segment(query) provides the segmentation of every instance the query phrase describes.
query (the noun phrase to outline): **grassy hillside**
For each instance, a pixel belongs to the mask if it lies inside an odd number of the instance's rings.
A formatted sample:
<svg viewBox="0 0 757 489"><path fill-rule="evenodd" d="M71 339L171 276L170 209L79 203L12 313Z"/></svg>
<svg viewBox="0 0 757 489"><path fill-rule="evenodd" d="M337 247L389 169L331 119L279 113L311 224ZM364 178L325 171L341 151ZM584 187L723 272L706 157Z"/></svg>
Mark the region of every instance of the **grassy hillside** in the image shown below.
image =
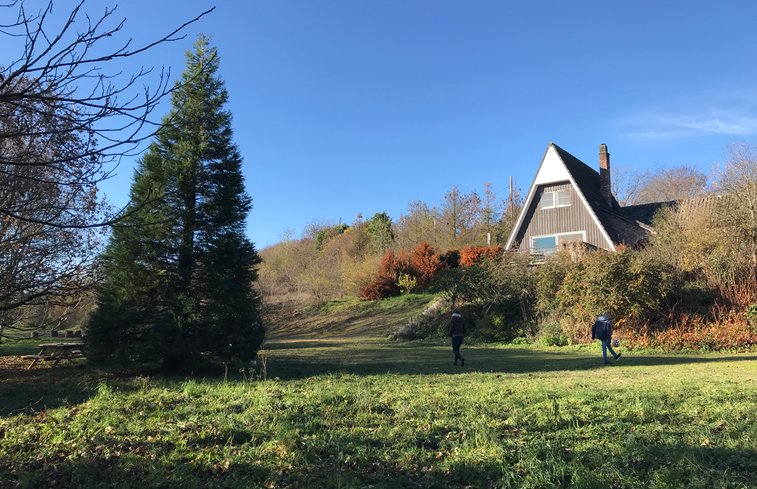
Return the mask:
<svg viewBox="0 0 757 489"><path fill-rule="evenodd" d="M398 297L394 297L381 301L361 301L355 298L331 301L318 305L307 305L289 302L267 303L264 309L264 318L268 339L285 338L307 338L372 337L386 337L399 326L404 324L411 318L420 314L435 299L433 295L421 294L409 294Z"/></svg>
<svg viewBox="0 0 757 489"><path fill-rule="evenodd" d="M465 345L466 367L454 367L447 342L396 343L383 340L334 339L270 341L264 353L268 381L260 378L261 364L217 378L191 380L107 375L79 367L25 371L8 361L0 378L0 487L120 487L246 488L591 487L602 488L757 487L757 384L757 358L753 355L644 355L627 353L618 365L605 368L596 347L551 349L524 346Z"/></svg>

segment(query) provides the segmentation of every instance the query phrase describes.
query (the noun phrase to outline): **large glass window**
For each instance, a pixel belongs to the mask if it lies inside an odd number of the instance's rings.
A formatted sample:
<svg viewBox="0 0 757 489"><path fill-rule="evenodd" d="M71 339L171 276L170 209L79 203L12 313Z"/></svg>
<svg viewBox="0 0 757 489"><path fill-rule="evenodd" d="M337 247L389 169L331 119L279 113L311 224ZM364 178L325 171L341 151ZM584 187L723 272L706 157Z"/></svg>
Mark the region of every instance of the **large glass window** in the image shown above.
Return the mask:
<svg viewBox="0 0 757 489"><path fill-rule="evenodd" d="M576 233L569 233L558 235L558 240L559 244L564 244L572 242L580 242L584 241L584 232L578 232Z"/></svg>
<svg viewBox="0 0 757 489"><path fill-rule="evenodd" d="M531 252L539 254L550 254L557 251L558 247L571 242L582 242L586 240L584 230L579 232L567 233L561 233L556 235L535 237L531 237Z"/></svg>
<svg viewBox="0 0 757 489"><path fill-rule="evenodd" d="M542 237L532 237L532 251L537 252L551 252L556 250L557 245L557 241L556 236L546 236Z"/></svg>
<svg viewBox="0 0 757 489"><path fill-rule="evenodd" d="M571 205L571 198L569 189L559 189L561 190L545 191L542 196L540 204L540 209L547 209L559 207L566 207Z"/></svg>

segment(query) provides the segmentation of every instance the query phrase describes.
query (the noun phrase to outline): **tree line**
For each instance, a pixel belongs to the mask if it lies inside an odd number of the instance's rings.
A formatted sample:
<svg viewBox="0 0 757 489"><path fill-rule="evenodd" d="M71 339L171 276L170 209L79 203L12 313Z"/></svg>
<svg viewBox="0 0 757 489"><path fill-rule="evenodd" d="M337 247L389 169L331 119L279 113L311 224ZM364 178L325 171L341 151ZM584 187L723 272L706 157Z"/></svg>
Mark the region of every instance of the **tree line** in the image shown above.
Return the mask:
<svg viewBox="0 0 757 489"><path fill-rule="evenodd" d="M515 189L503 197L493 191L490 183L483 185L483 198L475 190L466 193L455 187L449 190L438 204L432 205L419 201L411 201L406 212L399 216L396 222L385 212L378 212L366 220L360 214L350 225L315 222L307 226L301 238L285 236L280 243L260 251L265 263L261 266L260 288L268 298L287 295L312 298L319 300L358 295L360 288L371 280L388 250L410 251L422 243L441 252L470 246L504 245L520 212L523 200L519 191Z"/></svg>

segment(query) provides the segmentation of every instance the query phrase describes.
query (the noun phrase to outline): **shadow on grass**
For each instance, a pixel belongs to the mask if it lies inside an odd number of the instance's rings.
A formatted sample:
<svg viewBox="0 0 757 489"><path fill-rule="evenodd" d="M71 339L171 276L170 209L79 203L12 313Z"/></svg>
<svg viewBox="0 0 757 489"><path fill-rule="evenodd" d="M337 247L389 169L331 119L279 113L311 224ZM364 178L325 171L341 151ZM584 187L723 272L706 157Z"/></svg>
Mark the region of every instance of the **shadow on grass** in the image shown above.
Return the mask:
<svg viewBox="0 0 757 489"><path fill-rule="evenodd" d="M96 390L97 382L91 378L86 367L78 365L71 365L59 366L52 368L46 365L27 370L29 360L22 360L18 357L0 357L0 417L21 413L32 413L65 405L76 404L88 399Z"/></svg>
<svg viewBox="0 0 757 489"><path fill-rule="evenodd" d="M395 374L404 375L481 373L529 373L657 366L752 361L757 361L757 355L724 355L646 354L636 355L627 351L616 364L605 366L600 352L582 351L541 350L532 348L500 348L481 346L464 346L462 351L466 362L464 367L454 366L451 348L445 345L422 343L396 343L377 341L359 345L336 341L304 341L271 342L266 348L268 376L283 379L292 379L332 373L363 375Z"/></svg>
<svg viewBox="0 0 757 489"><path fill-rule="evenodd" d="M356 344L356 338L346 338L342 339L336 338L321 339L305 338L301 339L290 337L286 339L268 339L263 347L267 350L296 350L312 348L338 348ZM383 340L377 340L374 338L366 338L364 345L374 343L379 343Z"/></svg>
<svg viewBox="0 0 757 489"><path fill-rule="evenodd" d="M84 454L51 459L37 457L20 460L0 459L0 478L13 487L65 487L69 488L114 487L124 488L165 487L199 488L296 487L340 488L363 487L385 488L432 487L458 488L467 487L644 487L652 483L669 487L754 487L757 482L757 454L756 450L699 447L682 444L651 446L640 443L619 444L604 453L563 443L551 444L547 438L525 441L517 451L511 451L502 459L492 458L474 463L449 461L433 455L437 448L420 453L418 460L402 462L381 456L392 452L384 447L372 448L372 440L360 435L337 435L319 452L302 453L282 466L272 460L254 462L259 445L249 443L233 446L237 457L225 458L220 452L197 458L190 450L197 445L191 438L186 441L190 451L184 451L169 443L132 443L114 439L98 440L97 445L81 447ZM612 464L607 463L608 456L614 460Z"/></svg>
<svg viewBox="0 0 757 489"><path fill-rule="evenodd" d="M73 364L68 364L52 367L46 364L27 370L29 360L22 360L18 357L0 357L0 418L22 413L32 414L51 409L83 403L96 394L100 384L115 385L120 392L130 392L140 387L132 381L138 375L134 373L111 372L91 368L80 360Z"/></svg>
<svg viewBox="0 0 757 489"><path fill-rule="evenodd" d="M463 353L467 361L464 367L452 366L452 351L446 344L421 342L398 343L377 339L356 340L346 339L269 341L261 355L266 357L267 377L285 380L329 374L378 375L384 374L407 375L455 375L467 373L508 373L515 374L566 371L588 371L607 368L632 369L638 367L757 361L757 355L635 355L631 352L625 354L617 365L604 366L599 352L589 351L544 350L530 347L516 348L512 347L502 348L464 344ZM119 383L119 389L125 392L135 388L130 382L132 374L119 375L91 369L84 365L26 370L27 361L20 362L16 356L16 363L10 365L6 363L0 364L0 418L19 413L30 413L83 402L96 394L99 382ZM220 379L225 375L223 369L167 376L154 371L150 374L170 381L180 381L190 377ZM262 365L258 363L254 367L258 373ZM235 371L232 376L242 376ZM11 357L0 357L2 361Z"/></svg>
<svg viewBox="0 0 757 489"><path fill-rule="evenodd" d="M258 487L289 487L298 488L315 487L323 489L371 487L377 489L390 489L429 487L472 487L464 480L487 480L486 474L497 474L496 470L487 470L487 466L467 467L464 473L451 476L442 472L404 470L391 463L378 461L361 467L351 466L335 459L332 465L298 466L275 470L250 463L232 463L227 465L222 461L211 467L205 468L194 466L189 462L173 464L162 464L150 461L138 466L130 466L113 459L109 460L98 457L87 457L79 460L53 464L48 466L15 468L11 474L0 469L0 476L14 487L53 487L80 488L111 487L140 489L146 487L180 487L186 489L216 487L244 489ZM5 461L0 460L0 466L8 467Z"/></svg>

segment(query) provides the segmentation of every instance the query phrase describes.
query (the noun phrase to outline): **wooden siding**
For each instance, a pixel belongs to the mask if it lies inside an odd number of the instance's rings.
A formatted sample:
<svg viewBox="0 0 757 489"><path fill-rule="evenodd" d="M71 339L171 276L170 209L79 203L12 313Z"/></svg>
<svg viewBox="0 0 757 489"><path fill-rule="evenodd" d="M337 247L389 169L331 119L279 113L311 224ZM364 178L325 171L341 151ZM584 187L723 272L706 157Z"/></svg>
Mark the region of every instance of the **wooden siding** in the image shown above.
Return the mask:
<svg viewBox="0 0 757 489"><path fill-rule="evenodd" d="M602 249L609 249L607 242L594 220L570 182L562 182L562 183L543 185L538 188L525 217L524 222L515 240L521 250L530 250L531 244L531 237L538 236L546 236L564 233L585 231L587 243ZM540 209L540 204L545 191L565 190L566 189L570 191L571 206L544 209Z"/></svg>

